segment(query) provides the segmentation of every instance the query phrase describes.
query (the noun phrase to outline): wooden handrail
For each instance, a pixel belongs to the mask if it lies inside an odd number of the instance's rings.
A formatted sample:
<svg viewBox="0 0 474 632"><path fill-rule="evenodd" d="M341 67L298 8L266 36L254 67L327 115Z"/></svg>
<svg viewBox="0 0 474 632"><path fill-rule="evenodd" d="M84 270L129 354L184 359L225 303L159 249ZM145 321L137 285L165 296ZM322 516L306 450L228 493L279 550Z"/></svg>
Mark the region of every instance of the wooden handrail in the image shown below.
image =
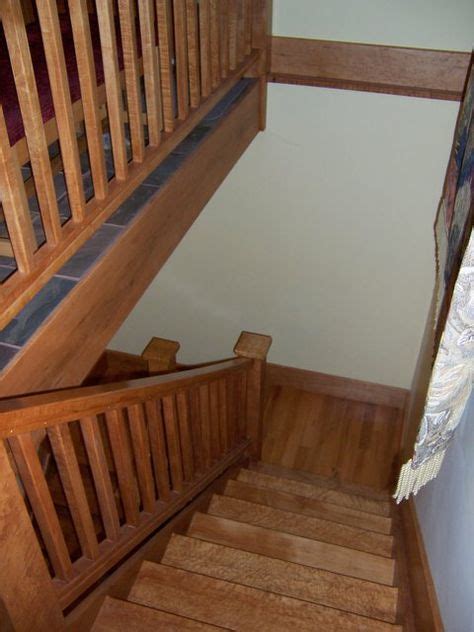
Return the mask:
<svg viewBox="0 0 474 632"><path fill-rule="evenodd" d="M116 407L133 404L205 383L211 378L217 380L227 374L244 370L251 362L241 357L223 363L181 372L104 385L74 388L17 398L0 400L0 438L9 438L18 434L33 431L69 421L74 418L88 416Z"/></svg>

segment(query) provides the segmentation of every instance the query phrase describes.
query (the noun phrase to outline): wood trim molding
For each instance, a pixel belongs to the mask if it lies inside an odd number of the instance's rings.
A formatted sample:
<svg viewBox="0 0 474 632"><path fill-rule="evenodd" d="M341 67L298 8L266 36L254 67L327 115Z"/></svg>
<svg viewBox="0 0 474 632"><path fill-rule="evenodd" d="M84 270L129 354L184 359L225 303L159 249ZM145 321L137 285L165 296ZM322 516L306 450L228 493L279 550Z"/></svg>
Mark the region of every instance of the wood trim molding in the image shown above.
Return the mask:
<svg viewBox="0 0 474 632"><path fill-rule="evenodd" d="M408 390L401 388L330 375L313 371L269 363L266 372L268 386L286 386L336 397L378 405L393 407L403 410L405 406L408 394Z"/></svg>
<svg viewBox="0 0 474 632"><path fill-rule="evenodd" d="M305 85L384 93L427 98L458 101L462 98L471 57L471 52L444 51L311 39L273 36L272 42L271 66L269 80L273 82Z"/></svg>

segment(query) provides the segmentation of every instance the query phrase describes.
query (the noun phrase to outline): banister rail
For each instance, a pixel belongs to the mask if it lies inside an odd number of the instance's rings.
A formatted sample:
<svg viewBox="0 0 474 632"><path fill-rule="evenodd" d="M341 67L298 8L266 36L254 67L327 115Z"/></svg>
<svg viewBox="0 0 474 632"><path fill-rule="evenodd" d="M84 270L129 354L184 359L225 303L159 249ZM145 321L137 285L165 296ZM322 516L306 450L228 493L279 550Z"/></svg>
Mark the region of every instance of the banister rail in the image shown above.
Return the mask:
<svg viewBox="0 0 474 632"><path fill-rule="evenodd" d="M120 205L235 84L243 75L264 76L261 59L266 53L266 39L261 36L267 0L103 0L99 1L69 0L60 13L56 0L29 1L28 21L22 12L22 0L2 0L0 7L0 52L11 65L11 81L2 86L0 102L0 199L3 209L3 227L2 252L10 256L12 272L0 285L0 327L4 327Z"/></svg>
<svg viewBox="0 0 474 632"><path fill-rule="evenodd" d="M0 401L0 484L5 491L0 497L0 528L2 532L14 530L21 524L18 541L13 534L0 542L0 557L5 568L0 575L0 597L17 631L33 629L28 594L22 593L22 584L35 593L45 585L45 600L35 630L58 629L58 609L66 608L128 553L244 454L259 457L262 432L262 395L266 356L271 343L271 337L243 332L234 348L237 358L196 369L126 382L58 391ZM27 556L34 560L32 575L26 579L22 561ZM41 429L42 452L48 454L47 462L41 461L37 438Z"/></svg>

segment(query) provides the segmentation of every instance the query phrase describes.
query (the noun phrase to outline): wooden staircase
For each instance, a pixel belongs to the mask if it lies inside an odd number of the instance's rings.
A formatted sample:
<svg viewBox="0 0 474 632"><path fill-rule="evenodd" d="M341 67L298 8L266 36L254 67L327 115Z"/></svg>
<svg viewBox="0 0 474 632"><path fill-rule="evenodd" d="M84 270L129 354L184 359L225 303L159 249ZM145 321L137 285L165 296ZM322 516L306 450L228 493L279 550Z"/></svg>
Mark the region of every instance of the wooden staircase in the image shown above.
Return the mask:
<svg viewBox="0 0 474 632"><path fill-rule="evenodd" d="M349 630L372 631L408 629L399 572L397 539L392 527L394 509L387 494L359 488L343 488L333 481L283 468L256 463L237 472L233 479L227 481L222 492L213 495L205 513L195 513L185 533L172 535L160 562L144 561L126 600L106 597L92 629L96 631L175 629L184 630Z"/></svg>

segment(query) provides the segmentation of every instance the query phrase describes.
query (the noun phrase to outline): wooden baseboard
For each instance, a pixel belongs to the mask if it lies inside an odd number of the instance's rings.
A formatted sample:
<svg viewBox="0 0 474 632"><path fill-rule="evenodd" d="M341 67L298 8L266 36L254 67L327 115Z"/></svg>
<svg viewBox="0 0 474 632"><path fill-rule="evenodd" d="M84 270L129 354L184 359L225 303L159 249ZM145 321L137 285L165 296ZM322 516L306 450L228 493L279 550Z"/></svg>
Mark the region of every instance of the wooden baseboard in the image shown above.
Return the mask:
<svg viewBox="0 0 474 632"><path fill-rule="evenodd" d="M442 621L435 589L417 516L413 498L400 504L398 514L399 528L401 533L404 550L402 552L404 569L401 581L405 580L409 583L410 593L410 605L414 630L434 632L443 632L444 628Z"/></svg>
<svg viewBox="0 0 474 632"><path fill-rule="evenodd" d="M406 389L347 378L291 367L269 363L267 367L267 381L268 385L290 386L299 389L351 400L397 408L403 410L409 393Z"/></svg>
<svg viewBox="0 0 474 632"><path fill-rule="evenodd" d="M272 43L270 81L285 83L384 93L437 99L458 101L462 98L471 57L471 52L443 51L368 44L273 36Z"/></svg>

